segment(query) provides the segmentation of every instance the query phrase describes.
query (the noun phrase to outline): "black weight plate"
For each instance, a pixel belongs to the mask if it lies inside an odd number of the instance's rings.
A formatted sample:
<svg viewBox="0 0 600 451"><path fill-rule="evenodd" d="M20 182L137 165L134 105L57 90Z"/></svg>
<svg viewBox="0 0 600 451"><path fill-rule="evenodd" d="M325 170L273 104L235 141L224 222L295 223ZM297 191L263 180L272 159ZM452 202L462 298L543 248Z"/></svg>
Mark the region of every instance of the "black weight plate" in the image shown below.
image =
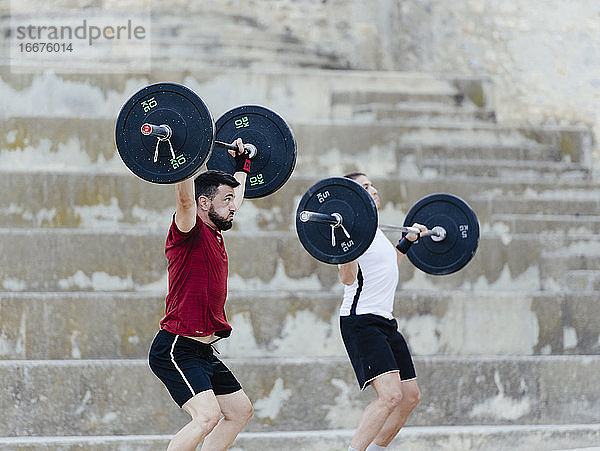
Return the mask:
<svg viewBox="0 0 600 451"><path fill-rule="evenodd" d="M212 115L200 97L187 87L173 83L157 83L148 86L135 93L122 107L117 118L115 130L115 140L117 149L125 165L135 174L141 178L152 183L165 184L175 183L194 176L210 156L214 140L215 128ZM141 126L145 123L160 125L166 124L171 128L173 133L170 140L176 157L173 160L168 141L159 142L159 161L153 162L157 141L157 137L141 135Z"/></svg>
<svg viewBox="0 0 600 451"><path fill-rule="evenodd" d="M429 274L442 275L454 273L464 267L472 258L478 246L479 236L479 225L475 213L465 201L454 195L441 193L427 196L417 202L409 211L404 222L404 226L411 226L415 223L423 224L429 229L439 225L446 230L446 238L441 241L435 241L430 237L419 238L411 247L407 253L408 258L416 267Z"/></svg>
<svg viewBox="0 0 600 451"><path fill-rule="evenodd" d="M291 175L295 166L296 158L296 143L292 130L278 114L267 108L256 105L242 105L227 112L216 121L216 140L229 143L240 137L244 143L253 144L257 149L257 154L251 161L251 171L247 178L244 198L259 198L272 194L284 185ZM231 174L235 173L235 160L226 149L215 145L211 156L207 163L207 169L217 169Z"/></svg>
<svg viewBox="0 0 600 451"><path fill-rule="evenodd" d="M371 196L362 186L350 179L337 177L320 180L315 184L303 195L296 212L296 230L301 243L312 256L323 262L333 264L340 264L355 260L367 250L374 238L378 222L377 209ZM346 237L341 227L335 229L336 246L332 248L331 241L331 225L309 221L305 222L300 221L299 215L304 210L326 214L338 213L342 215L344 228L349 232L350 238Z"/></svg>

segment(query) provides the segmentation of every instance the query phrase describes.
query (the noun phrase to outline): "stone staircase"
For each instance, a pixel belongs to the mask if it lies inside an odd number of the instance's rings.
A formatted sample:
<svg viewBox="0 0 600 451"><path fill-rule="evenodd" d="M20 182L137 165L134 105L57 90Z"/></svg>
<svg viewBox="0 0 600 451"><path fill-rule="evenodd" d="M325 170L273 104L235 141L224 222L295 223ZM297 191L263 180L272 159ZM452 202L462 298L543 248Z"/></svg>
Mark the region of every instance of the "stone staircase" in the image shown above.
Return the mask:
<svg viewBox="0 0 600 451"><path fill-rule="evenodd" d="M281 190L267 198L246 201L226 239L230 260L228 315L234 329L232 337L217 344L223 359L234 369L255 406L256 414L234 445L236 450L344 450L371 392L359 393L339 336L337 314L341 290L335 268L315 261L301 248L294 231L295 208L302 194L319 179L358 169L368 171L382 195L381 223L400 223L414 202L432 192L449 192L464 198L477 212L482 232L477 255L463 270L450 276L432 277L403 264L395 313L414 353L423 399L390 449L568 449L600 445L600 345L599 334L600 187L591 172L592 134L579 127L518 128L495 123L490 80L447 78L418 74L303 69L253 70L156 71L149 77L90 75L12 77L4 67L0 91L8 106L0 131L0 248L0 450L164 450L171 434L188 421L147 367L146 354L163 312L166 277L163 244L173 208L173 187L147 184L129 173L116 155L112 137L116 111L133 92L152 81L181 81L201 95L216 116L241 103L267 104L287 118L297 138L299 152L295 174ZM41 105L36 101L42 91L53 93Z"/></svg>

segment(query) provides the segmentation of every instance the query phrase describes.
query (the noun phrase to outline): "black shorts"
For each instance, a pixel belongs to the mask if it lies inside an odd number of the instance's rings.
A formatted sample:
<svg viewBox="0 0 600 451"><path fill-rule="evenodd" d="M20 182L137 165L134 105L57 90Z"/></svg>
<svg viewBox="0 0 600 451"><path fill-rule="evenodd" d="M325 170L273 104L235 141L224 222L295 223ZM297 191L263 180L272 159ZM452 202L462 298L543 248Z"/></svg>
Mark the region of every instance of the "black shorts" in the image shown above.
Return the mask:
<svg viewBox="0 0 600 451"><path fill-rule="evenodd" d="M407 344L404 338L397 328L397 323L395 319L388 319L372 314L340 316L341 334L349 357L357 378L360 387L363 391L371 381L382 374L393 372L399 372L402 381L416 379L415 367Z"/></svg>
<svg viewBox="0 0 600 451"><path fill-rule="evenodd" d="M212 389L216 396L234 393L242 388L238 381L227 367L214 355L212 346L187 337L174 334L165 330L160 330L152 343L149 354L149 365L153 372L164 384L174 400L180 407L198 393Z"/></svg>

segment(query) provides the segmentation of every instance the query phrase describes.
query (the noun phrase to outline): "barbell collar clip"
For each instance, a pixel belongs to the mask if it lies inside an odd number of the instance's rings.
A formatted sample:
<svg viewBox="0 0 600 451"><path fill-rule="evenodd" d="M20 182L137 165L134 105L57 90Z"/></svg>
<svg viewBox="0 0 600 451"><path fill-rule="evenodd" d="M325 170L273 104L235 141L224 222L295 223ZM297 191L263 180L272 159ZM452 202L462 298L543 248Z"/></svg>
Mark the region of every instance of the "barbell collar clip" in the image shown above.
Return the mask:
<svg viewBox="0 0 600 451"><path fill-rule="evenodd" d="M335 229L341 228L343 232L348 239L350 238L350 234L343 225L343 218L341 214L336 212L331 214L327 214L303 210L299 215L299 218L301 222L305 223L310 221L315 222L329 224L331 228L331 246L336 247Z"/></svg>
<svg viewBox="0 0 600 451"><path fill-rule="evenodd" d="M172 135L172 130L169 126L165 124L157 125L145 123L141 127L141 133L145 136L154 136L161 140L169 140Z"/></svg>
<svg viewBox="0 0 600 451"><path fill-rule="evenodd" d="M446 238L447 234L446 230L442 227L440 226L436 226L426 232L434 232L430 234L428 234L434 242L438 242L442 241Z"/></svg>

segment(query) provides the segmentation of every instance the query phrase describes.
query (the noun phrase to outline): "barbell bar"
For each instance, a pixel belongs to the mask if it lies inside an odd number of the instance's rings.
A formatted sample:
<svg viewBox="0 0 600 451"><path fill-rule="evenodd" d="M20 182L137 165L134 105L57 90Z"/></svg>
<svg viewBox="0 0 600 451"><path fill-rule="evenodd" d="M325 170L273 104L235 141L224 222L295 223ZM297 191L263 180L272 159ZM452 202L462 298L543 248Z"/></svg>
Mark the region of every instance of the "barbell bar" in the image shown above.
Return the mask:
<svg viewBox="0 0 600 451"><path fill-rule="evenodd" d="M446 232L444 228L440 226L436 226L430 229L423 231L415 227L388 225L379 225L379 228L383 231L397 231L405 233L413 233L423 237L430 236L436 239L436 241L442 241L446 236ZM311 221L321 223L329 224L335 227L339 227L343 222L343 217L338 213L326 214L303 210L299 215L300 222L306 222Z"/></svg>
<svg viewBox="0 0 600 451"><path fill-rule="evenodd" d="M385 225L382 224L378 227L383 231L396 231L404 233L414 233L421 237L431 237L432 240L438 242L444 240L446 237L447 233L444 227L437 225L425 231L421 231L421 230L415 227L409 226Z"/></svg>
<svg viewBox="0 0 600 451"><path fill-rule="evenodd" d="M166 124L157 125L153 124L145 123L141 126L141 133L145 136L152 136L157 137L160 141L170 139L172 135L172 129ZM249 159L251 159L257 154L257 147L250 143L244 143L244 148ZM231 150L237 150L237 146L233 144L215 140L213 142L215 146L225 148Z"/></svg>
<svg viewBox="0 0 600 451"><path fill-rule="evenodd" d="M305 210L300 213L299 217L302 222L310 221L334 225L334 227L340 226L343 220L342 216L338 213L326 214L315 212Z"/></svg>

